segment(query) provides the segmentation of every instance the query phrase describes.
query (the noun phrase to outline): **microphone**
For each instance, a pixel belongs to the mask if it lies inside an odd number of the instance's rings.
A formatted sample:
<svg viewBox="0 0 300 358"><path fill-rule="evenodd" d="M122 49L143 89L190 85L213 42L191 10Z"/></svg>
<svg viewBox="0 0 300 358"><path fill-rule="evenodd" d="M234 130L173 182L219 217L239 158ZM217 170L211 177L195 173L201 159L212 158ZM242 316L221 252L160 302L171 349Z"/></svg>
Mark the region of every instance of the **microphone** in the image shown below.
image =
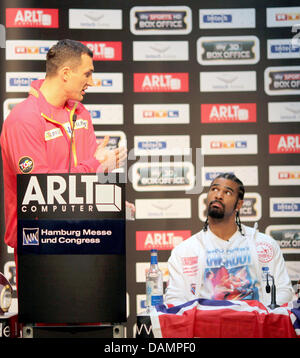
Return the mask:
<svg viewBox="0 0 300 358"><path fill-rule="evenodd" d="M267 279L266 288L266 292L269 293L270 293L271 289L270 285L269 284L268 278L269 274L267 272L266 281Z"/></svg>
<svg viewBox="0 0 300 358"><path fill-rule="evenodd" d="M266 292L268 293L270 292L270 288L268 280L268 276L270 276L272 280L271 293L271 303L268 307L272 308L270 309L276 309L274 308L280 307L280 306L276 304L276 289L274 277L268 273L267 274L267 279Z"/></svg>
<svg viewBox="0 0 300 358"><path fill-rule="evenodd" d="M68 172L70 175L71 165L72 149L73 137L75 125L75 123L77 119L77 115L75 114L73 114L72 118L73 124L71 134L70 146L69 153L69 167Z"/></svg>

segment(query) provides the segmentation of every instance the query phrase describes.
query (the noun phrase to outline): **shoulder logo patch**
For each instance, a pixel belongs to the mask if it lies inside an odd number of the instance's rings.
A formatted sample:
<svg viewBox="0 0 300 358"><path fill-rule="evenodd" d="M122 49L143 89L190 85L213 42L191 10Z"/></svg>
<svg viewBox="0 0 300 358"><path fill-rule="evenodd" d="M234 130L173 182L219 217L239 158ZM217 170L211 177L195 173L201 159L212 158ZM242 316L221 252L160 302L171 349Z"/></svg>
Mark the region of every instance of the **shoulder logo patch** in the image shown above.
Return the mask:
<svg viewBox="0 0 300 358"><path fill-rule="evenodd" d="M21 172L25 174L28 174L33 170L34 166L34 162L32 158L28 157L21 157L19 160L18 165Z"/></svg>

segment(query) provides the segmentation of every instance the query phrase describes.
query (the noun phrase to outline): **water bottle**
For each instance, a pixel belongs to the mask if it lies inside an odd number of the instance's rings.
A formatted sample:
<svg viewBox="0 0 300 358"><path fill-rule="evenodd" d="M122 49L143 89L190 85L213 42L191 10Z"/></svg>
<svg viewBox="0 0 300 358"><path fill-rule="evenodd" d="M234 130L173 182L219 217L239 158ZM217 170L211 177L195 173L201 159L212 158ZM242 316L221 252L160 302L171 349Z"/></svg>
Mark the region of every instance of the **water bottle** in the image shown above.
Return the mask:
<svg viewBox="0 0 300 358"><path fill-rule="evenodd" d="M151 257L150 268L147 274L146 275L146 304L147 308L164 303L163 302L163 277L162 273L158 267L157 250L152 248L151 253Z"/></svg>

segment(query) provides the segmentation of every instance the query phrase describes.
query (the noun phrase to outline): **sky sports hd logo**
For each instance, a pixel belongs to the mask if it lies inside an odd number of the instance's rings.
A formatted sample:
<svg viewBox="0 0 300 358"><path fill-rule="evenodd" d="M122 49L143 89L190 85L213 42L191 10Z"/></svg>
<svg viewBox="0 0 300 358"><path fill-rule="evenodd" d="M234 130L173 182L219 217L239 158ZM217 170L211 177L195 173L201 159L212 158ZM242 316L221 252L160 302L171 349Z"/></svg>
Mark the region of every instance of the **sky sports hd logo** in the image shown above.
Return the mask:
<svg viewBox="0 0 300 358"><path fill-rule="evenodd" d="M300 66L284 66L282 67L269 67L265 69L264 74L264 85L266 94L271 95L300 95Z"/></svg>
<svg viewBox="0 0 300 358"><path fill-rule="evenodd" d="M133 34L138 35L182 35L189 34L192 29L192 13L190 8L186 6L157 6L145 7L140 6L134 7L130 10L130 29Z"/></svg>

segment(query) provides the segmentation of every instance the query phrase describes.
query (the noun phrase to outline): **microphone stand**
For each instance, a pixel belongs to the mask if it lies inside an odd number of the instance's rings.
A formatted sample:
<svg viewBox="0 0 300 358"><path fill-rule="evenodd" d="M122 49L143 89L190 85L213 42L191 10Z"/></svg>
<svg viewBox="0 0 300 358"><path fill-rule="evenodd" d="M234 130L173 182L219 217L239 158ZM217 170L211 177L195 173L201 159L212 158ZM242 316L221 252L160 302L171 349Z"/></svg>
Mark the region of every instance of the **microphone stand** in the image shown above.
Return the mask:
<svg viewBox="0 0 300 358"><path fill-rule="evenodd" d="M72 148L73 136L74 130L76 119L77 121L77 115L75 114L74 113L72 119L73 123L70 142L69 161L69 167L68 172L70 175L71 163Z"/></svg>
<svg viewBox="0 0 300 358"><path fill-rule="evenodd" d="M268 273L267 274L267 279L266 292L269 293L270 293L271 290L271 304L267 307L270 307L272 310L280 306L276 304L276 289L274 277ZM272 286L270 287L268 280L268 276L270 276L272 279Z"/></svg>

